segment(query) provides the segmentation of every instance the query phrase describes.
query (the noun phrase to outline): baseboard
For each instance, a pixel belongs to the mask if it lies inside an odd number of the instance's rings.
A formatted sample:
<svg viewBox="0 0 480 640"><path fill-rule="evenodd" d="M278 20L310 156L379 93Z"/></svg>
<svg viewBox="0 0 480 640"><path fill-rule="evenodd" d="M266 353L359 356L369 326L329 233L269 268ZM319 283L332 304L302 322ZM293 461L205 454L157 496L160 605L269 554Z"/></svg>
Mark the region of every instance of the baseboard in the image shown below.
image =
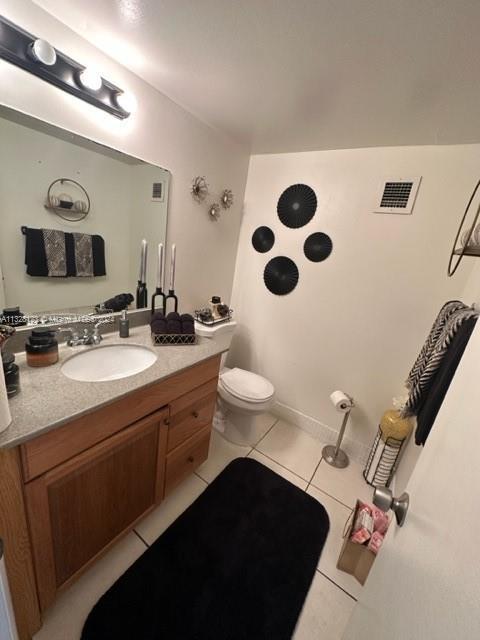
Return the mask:
<svg viewBox="0 0 480 640"><path fill-rule="evenodd" d="M326 444L334 444L338 436L338 430L324 424L318 420L286 405L276 401L270 412L277 417L293 424L304 430L317 439ZM345 435L343 442L342 447L351 458L362 465L366 464L369 452L369 447Z"/></svg>

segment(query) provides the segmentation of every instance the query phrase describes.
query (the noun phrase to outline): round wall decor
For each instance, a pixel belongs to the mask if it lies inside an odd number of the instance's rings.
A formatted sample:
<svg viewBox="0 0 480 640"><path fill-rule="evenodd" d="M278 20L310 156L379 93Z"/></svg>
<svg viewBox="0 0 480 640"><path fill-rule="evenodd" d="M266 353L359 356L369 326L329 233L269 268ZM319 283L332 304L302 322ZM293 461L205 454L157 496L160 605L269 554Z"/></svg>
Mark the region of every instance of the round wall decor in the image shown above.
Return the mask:
<svg viewBox="0 0 480 640"><path fill-rule="evenodd" d="M289 187L283 192L278 201L277 208L278 215L282 223L289 228L300 228L309 222L313 217L316 211L317 205L317 199L314 190L309 186L302 184L296 184Z"/></svg>
<svg viewBox="0 0 480 640"><path fill-rule="evenodd" d="M290 258L283 256L279 256L270 260L267 264L264 271L264 282L269 291L277 295L285 295L291 292L297 285L299 277L299 272L297 266Z"/></svg>
<svg viewBox="0 0 480 640"><path fill-rule="evenodd" d="M267 252L273 247L275 240L275 236L273 231L269 227L265 226L261 226L256 229L252 236L252 244L256 251L263 253Z"/></svg>
<svg viewBox="0 0 480 640"><path fill-rule="evenodd" d="M332 239L326 234L319 231L308 236L304 244L304 255L310 260L314 262L320 262L329 257L333 247Z"/></svg>

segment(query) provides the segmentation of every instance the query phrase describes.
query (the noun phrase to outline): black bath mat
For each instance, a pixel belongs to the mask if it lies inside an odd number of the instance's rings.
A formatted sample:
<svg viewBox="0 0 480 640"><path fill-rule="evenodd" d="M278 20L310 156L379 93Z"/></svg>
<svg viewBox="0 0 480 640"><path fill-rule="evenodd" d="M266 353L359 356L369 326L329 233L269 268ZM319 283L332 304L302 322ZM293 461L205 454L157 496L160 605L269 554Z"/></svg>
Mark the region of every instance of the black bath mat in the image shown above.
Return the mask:
<svg viewBox="0 0 480 640"><path fill-rule="evenodd" d="M291 638L314 574L329 528L329 521L325 509L313 498L253 459L240 458L233 461L204 492L125 573L95 605L84 626L81 640L286 640Z"/></svg>

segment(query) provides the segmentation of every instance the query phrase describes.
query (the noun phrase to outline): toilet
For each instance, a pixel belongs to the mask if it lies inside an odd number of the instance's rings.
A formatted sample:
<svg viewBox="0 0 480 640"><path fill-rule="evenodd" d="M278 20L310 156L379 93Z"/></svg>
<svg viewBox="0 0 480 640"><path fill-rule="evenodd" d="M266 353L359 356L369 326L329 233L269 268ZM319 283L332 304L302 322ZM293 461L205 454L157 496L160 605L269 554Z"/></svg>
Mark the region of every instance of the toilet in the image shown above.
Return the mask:
<svg viewBox="0 0 480 640"><path fill-rule="evenodd" d="M217 407L213 422L214 428L226 439L235 444L253 446L264 434L264 429L257 419L258 416L269 411L273 404L275 395L275 390L273 384L262 376L240 368L225 368L226 353L222 357L222 362L217 390ZM214 339L222 337L229 348L236 325L235 320L212 327L205 326L199 323L195 324L197 335Z"/></svg>

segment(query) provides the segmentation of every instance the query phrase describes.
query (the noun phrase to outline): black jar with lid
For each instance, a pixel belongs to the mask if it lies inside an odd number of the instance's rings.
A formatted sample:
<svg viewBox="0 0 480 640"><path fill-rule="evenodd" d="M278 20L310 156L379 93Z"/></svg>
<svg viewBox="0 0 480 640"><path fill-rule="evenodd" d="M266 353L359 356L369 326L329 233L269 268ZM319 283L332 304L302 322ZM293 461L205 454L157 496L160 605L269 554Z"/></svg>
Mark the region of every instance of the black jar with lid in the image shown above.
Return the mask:
<svg viewBox="0 0 480 640"><path fill-rule="evenodd" d="M39 328L32 331L25 345L27 364L32 367L42 367L54 364L58 361L59 354L58 349L58 344L55 331L45 328Z"/></svg>
<svg viewBox="0 0 480 640"><path fill-rule="evenodd" d="M2 361L3 371L5 378L8 399L16 395L20 392L20 373L18 365L15 362L15 358L14 354L7 352L2 352Z"/></svg>

